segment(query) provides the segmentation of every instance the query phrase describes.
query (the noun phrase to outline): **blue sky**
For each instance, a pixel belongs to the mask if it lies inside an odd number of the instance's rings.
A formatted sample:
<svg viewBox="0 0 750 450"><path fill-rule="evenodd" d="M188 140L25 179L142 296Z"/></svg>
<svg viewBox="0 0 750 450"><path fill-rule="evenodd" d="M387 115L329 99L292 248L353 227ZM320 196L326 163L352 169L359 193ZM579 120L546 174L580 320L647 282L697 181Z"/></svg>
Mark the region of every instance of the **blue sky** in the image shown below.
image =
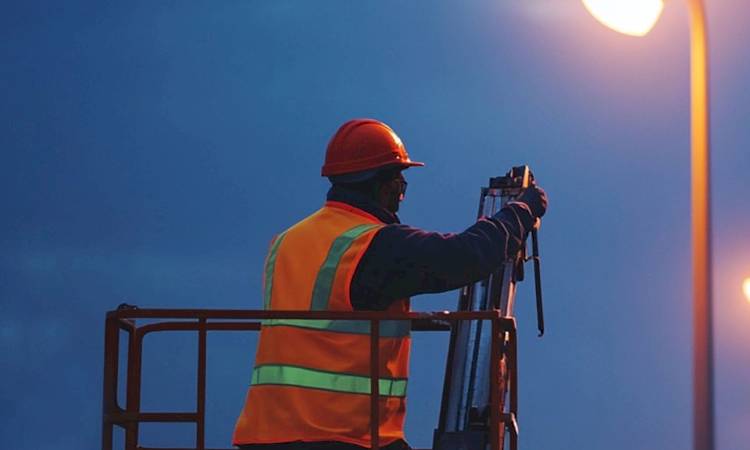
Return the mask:
<svg viewBox="0 0 750 450"><path fill-rule="evenodd" d="M4 149L0 171L0 266L1 434L18 449L95 449L99 444L104 313L124 301L144 307L258 308L262 263L270 237L320 207L328 184L318 175L327 141L340 123L355 116L385 120L400 134L412 157L428 165L407 171L410 192L401 212L403 222L433 230L458 231L471 223L481 183L517 164L529 164L550 197L550 209L540 233L548 332L543 339L536 339L532 287L519 289L521 448L599 450L689 448L691 419L691 364L688 43L687 13L681 2L669 2L653 33L642 39L615 34L594 21L577 0L372 2L259 0L194 2L160 1L109 2L77 1L63 2L28 1L6 6L0 18L0 148ZM748 352L750 305L741 298L740 281L750 275L750 151L750 52L750 4L708 0L712 58L713 189L717 439L719 450L742 449L750 439L750 360ZM248 334L209 336L208 445L226 446L248 382L255 340ZM195 340L177 333L147 339L143 407L151 411L194 408ZM429 447L437 416L447 338L420 334L414 340L407 435L414 446ZM170 446L192 444L191 426L144 426L144 444ZM415 310L453 309L456 293L414 298Z"/></svg>

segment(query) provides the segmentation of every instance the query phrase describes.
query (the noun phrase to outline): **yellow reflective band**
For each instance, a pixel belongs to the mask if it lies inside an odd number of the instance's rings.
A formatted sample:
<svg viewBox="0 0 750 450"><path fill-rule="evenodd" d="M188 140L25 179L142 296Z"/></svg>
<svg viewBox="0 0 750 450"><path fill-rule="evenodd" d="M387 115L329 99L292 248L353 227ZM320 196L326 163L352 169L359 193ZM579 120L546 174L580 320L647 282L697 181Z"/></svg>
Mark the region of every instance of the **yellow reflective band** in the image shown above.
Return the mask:
<svg viewBox="0 0 750 450"><path fill-rule="evenodd" d="M313 290L310 309L314 311L320 311L328 309L329 300L335 276L338 270L339 263L344 254L358 237L370 230L379 226L375 224L363 224L350 229L339 236L335 239L331 246L324 262L319 270Z"/></svg>
<svg viewBox="0 0 750 450"><path fill-rule="evenodd" d="M369 395L371 391L371 381L369 377L316 370L294 366L284 365L264 365L255 367L250 385L281 385L348 393ZM379 378L379 391L381 396L406 397L407 379L401 378Z"/></svg>
<svg viewBox="0 0 750 450"><path fill-rule="evenodd" d="M272 296L273 275L275 267L276 259L279 247L286 233L285 231L276 238L272 245L266 262L265 271L265 279L264 302L264 309L269 310Z"/></svg>
<svg viewBox="0 0 750 450"><path fill-rule="evenodd" d="M262 321L262 326L286 326L333 332L355 334L370 335L370 322L365 320L319 320L297 319L268 319ZM402 338L410 335L411 325L410 320L387 320L380 322L380 337L385 338Z"/></svg>

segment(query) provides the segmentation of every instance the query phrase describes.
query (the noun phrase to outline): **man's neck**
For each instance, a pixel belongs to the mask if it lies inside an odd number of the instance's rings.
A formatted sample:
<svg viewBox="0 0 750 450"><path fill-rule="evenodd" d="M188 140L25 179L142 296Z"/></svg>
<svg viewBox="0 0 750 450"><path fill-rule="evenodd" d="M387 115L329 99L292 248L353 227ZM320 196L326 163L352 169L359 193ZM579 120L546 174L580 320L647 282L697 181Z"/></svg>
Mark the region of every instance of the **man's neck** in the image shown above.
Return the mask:
<svg viewBox="0 0 750 450"><path fill-rule="evenodd" d="M362 193L345 187L341 185L333 185L329 190L327 196L327 200L332 201L336 201L348 204L364 211L374 216L386 224L400 223L398 216L379 205L374 201Z"/></svg>

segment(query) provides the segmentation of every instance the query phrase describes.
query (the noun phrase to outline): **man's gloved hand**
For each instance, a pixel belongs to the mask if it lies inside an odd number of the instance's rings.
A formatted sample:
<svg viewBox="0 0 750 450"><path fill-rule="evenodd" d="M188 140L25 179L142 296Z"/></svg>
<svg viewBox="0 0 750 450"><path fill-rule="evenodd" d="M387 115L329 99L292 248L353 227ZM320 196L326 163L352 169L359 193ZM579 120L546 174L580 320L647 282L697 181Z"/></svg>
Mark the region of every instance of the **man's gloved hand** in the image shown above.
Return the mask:
<svg viewBox="0 0 750 450"><path fill-rule="evenodd" d="M521 195L513 201L516 202L525 204L529 209L532 215L536 218L540 218L545 214L548 204L548 199L544 190L540 187L536 185L531 185L521 193Z"/></svg>

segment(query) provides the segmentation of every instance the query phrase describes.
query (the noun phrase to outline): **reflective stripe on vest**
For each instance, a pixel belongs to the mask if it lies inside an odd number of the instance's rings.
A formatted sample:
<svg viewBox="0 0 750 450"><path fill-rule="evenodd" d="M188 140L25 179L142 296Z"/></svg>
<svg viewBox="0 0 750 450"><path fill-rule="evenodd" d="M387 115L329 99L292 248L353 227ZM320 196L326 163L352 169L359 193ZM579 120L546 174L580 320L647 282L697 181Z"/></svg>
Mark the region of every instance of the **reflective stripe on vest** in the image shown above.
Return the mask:
<svg viewBox="0 0 750 450"><path fill-rule="evenodd" d="M263 326L287 326L344 333L370 335L370 322L366 320L316 320L294 319L268 319L262 321ZM380 336L386 338L402 338L410 335L411 324L409 320L391 321L380 321Z"/></svg>
<svg viewBox="0 0 750 450"><path fill-rule="evenodd" d="M279 235L273 242L265 265L264 276L265 281L264 304L264 309L269 310L272 292L273 276L278 249L286 233L284 232Z"/></svg>
<svg viewBox="0 0 750 450"><path fill-rule="evenodd" d="M316 389L355 394L364 394L369 395L371 391L371 378L363 376L328 372L287 365L265 365L255 367L250 385L282 385ZM406 397L407 380L394 378L379 378L379 391L381 396L396 397Z"/></svg>
<svg viewBox="0 0 750 450"><path fill-rule="evenodd" d="M328 309L330 295L335 275L337 272L340 260L347 249L351 246L355 239L364 233L379 226L374 224L362 224L348 230L334 240L330 248L325 260L318 273L313 290L310 310L315 311L323 311Z"/></svg>

